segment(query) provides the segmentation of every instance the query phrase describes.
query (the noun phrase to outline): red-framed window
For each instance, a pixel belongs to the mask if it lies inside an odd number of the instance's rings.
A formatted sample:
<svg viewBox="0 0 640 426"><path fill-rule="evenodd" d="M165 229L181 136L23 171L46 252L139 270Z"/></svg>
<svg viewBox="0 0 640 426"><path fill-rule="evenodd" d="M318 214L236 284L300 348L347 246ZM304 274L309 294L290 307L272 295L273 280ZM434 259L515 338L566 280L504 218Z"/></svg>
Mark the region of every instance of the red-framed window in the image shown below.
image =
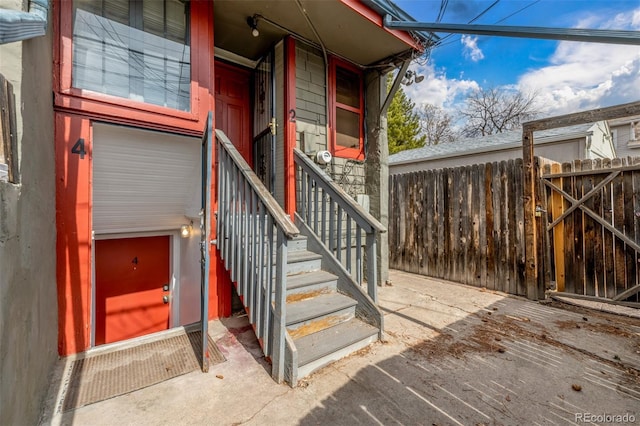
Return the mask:
<svg viewBox="0 0 640 426"><path fill-rule="evenodd" d="M331 57L329 71L329 82L330 88L329 93L331 133L330 138L330 145L332 154L337 157L364 160L364 112L363 75L360 69L344 61Z"/></svg>
<svg viewBox="0 0 640 426"><path fill-rule="evenodd" d="M99 116L112 116L118 121L153 123L155 127L169 127L196 130L210 106L208 97L201 90L210 87L211 71L208 59L213 58L212 45L212 14L210 2L194 0L61 0L54 3L57 11L55 53L58 64L55 70L56 107L77 110Z"/></svg>

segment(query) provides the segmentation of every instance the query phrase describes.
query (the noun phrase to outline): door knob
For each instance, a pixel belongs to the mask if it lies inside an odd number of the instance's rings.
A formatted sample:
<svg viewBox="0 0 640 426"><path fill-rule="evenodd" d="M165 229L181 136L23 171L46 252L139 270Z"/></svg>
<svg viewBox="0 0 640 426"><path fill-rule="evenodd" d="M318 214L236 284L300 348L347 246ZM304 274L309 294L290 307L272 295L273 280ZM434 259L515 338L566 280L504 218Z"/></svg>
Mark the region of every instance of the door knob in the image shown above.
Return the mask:
<svg viewBox="0 0 640 426"><path fill-rule="evenodd" d="M162 298L164 304L168 304L169 302L169 296L165 296L167 295L163 296L163 300Z"/></svg>

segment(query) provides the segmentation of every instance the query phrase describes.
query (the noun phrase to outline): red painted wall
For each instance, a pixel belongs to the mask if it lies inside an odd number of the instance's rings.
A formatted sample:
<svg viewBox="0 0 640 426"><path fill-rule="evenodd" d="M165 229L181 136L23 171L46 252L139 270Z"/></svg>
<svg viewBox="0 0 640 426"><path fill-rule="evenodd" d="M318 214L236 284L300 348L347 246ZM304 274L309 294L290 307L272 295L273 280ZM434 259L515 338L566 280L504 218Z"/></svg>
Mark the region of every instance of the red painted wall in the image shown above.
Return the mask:
<svg viewBox="0 0 640 426"><path fill-rule="evenodd" d="M71 71L72 57L71 16L72 4L70 0L60 0L53 2L54 53L55 158L56 162L57 278L59 317L59 354L66 355L81 352L90 347L91 318L91 220L92 120L198 136L202 135L208 112L214 109L213 3L207 0L191 0L192 112L182 112L156 106L94 93L87 93L71 87ZM231 315L231 284L214 247L211 251L209 314L211 319ZM84 140L85 157L70 152L79 138ZM214 195L216 184L215 157L212 184ZM213 212L217 207L217 200L213 199L211 208ZM215 238L215 223L211 223L212 238Z"/></svg>

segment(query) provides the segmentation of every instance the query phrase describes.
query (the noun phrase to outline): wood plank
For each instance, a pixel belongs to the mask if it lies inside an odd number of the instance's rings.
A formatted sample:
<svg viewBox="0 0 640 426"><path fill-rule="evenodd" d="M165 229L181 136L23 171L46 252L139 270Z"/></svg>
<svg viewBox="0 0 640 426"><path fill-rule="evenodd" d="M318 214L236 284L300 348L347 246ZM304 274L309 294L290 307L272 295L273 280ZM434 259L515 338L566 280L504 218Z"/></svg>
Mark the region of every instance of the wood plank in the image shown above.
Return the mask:
<svg viewBox="0 0 640 426"><path fill-rule="evenodd" d="M634 308L640 308L640 306L638 303L630 302L612 301L614 300L599 297L579 295L572 294L568 293L558 292L559 293L554 293L550 296L554 299L559 300L564 297L576 299L581 300L589 300L613 305L633 307Z"/></svg>
<svg viewBox="0 0 640 426"><path fill-rule="evenodd" d="M450 203L452 222L451 227L452 238L453 236L451 248L452 250L452 266L451 281L462 282L460 274L462 267L461 262L460 262L462 249L461 244L461 188L461 172L460 168L455 168L451 170L452 184L451 205Z"/></svg>
<svg viewBox="0 0 640 426"><path fill-rule="evenodd" d="M624 243L618 238L614 238L614 259L615 281L615 293L606 296L613 298L617 294L626 290L626 274L625 247ZM620 231L624 231L624 207L623 202L624 198L623 181L623 174L614 180L612 185L613 197L613 224L614 228ZM622 159L617 158L612 160L612 168L622 167Z"/></svg>
<svg viewBox="0 0 640 426"><path fill-rule="evenodd" d="M481 257L480 234L481 221L480 196L484 188L484 182L480 183L480 165L475 165L470 167L470 183L469 187L471 203L471 214L470 218L471 222L470 259L470 270L469 268L470 283L478 287L482 286L482 278Z"/></svg>
<svg viewBox="0 0 640 426"><path fill-rule="evenodd" d="M412 239L411 243L412 259L412 272L417 273L419 272L419 229L424 225L418 221L420 221L420 207L419 203L420 197L419 193L420 189L418 183L418 172L413 172L411 182L412 190L412 228L411 235Z"/></svg>
<svg viewBox="0 0 640 426"><path fill-rule="evenodd" d="M564 244L565 232L564 221L562 221L551 230L553 234L553 253L556 287L557 291L565 291L565 251ZM565 202L563 196L556 191L551 190L551 197L552 209L551 213L552 221L563 214ZM551 181L555 186L563 188L563 178L555 178ZM562 165L558 163L551 165L552 172L557 173L562 169Z"/></svg>
<svg viewBox="0 0 640 426"><path fill-rule="evenodd" d="M436 276L435 271L435 258L434 253L437 248L434 239L434 230L436 223L435 213L434 192L435 184L433 170L427 170L424 175L424 190L423 195L424 219L426 228L423 243L424 266L421 269L421 274L429 276Z"/></svg>
<svg viewBox="0 0 640 426"><path fill-rule="evenodd" d="M632 171L633 180L634 202L635 236L635 241L640 243L640 215L637 213L640 212L640 171ZM636 253L636 284L640 284L640 253ZM635 298L631 298L632 302L640 303L640 294L636 293ZM632 165L640 165L640 157L637 157L632 160Z"/></svg>
<svg viewBox="0 0 640 426"><path fill-rule="evenodd" d="M427 227L428 219L426 215L425 197L426 187L426 171L420 171L417 175L417 235L417 262L418 260L417 270L419 274L424 274L426 262L426 254L425 239L427 231Z"/></svg>
<svg viewBox="0 0 640 426"><path fill-rule="evenodd" d="M549 198L547 195L545 186L540 178L545 166L550 170L550 161L541 157L535 157L536 178L535 182L536 204L542 206L542 210L538 225L536 228L536 238L540 243L538 246L538 298L544 300L546 291L551 288L551 240L547 231L547 227L549 222L549 213L550 209L549 202ZM526 264L526 256L525 258L525 266Z"/></svg>
<svg viewBox="0 0 640 426"><path fill-rule="evenodd" d="M525 123L523 127L531 131L549 129L593 122L603 120L611 120L615 118L621 118L640 114L640 102L633 102L631 103L617 105L610 107L601 108L558 116L536 120Z"/></svg>
<svg viewBox="0 0 640 426"><path fill-rule="evenodd" d="M605 185L612 181L620 172L618 171L613 171L610 174L589 191L585 193L578 199L571 201L570 200L571 206L564 211L562 215L554 220L548 227L548 230L552 228L562 221L568 215L573 212L592 197ZM577 175L573 177L575 178L579 177L582 178L587 177L591 178L593 176L581 175ZM547 186L553 186L548 180L545 181Z"/></svg>
<svg viewBox="0 0 640 426"><path fill-rule="evenodd" d="M392 173L389 177L388 214L388 235L387 239L389 250L389 268L397 269L395 262L395 255L396 239L395 234L397 229L395 221L396 220L395 213L396 212L395 205L395 185L396 175Z"/></svg>
<svg viewBox="0 0 640 426"><path fill-rule="evenodd" d="M575 281L575 291L580 294L584 294L584 270L585 266L584 259L584 240L583 213L578 211L573 213L574 219L574 227L575 259L573 273ZM583 194L583 175L574 176L574 186L573 197L577 199L581 198ZM581 170L583 161L581 160L575 160L574 170Z"/></svg>
<svg viewBox="0 0 640 426"><path fill-rule="evenodd" d="M488 271L488 263L487 258L488 254L487 229L489 227L488 218L488 207L491 203L487 203L487 195L486 186L487 182L486 178L487 174L487 166L490 164L480 164L478 170L477 192L479 197L478 212L479 213L478 222L479 227L478 231L479 259L479 269L478 273L480 281L479 285L485 289L487 285Z"/></svg>
<svg viewBox="0 0 640 426"><path fill-rule="evenodd" d="M502 264L502 228L503 222L502 218L503 202L503 192L501 182L501 171L503 166L503 162L496 162L493 174L493 180L492 184L493 194L494 220L494 245L495 267L495 281L492 289L502 291L506 281L505 274L505 270Z"/></svg>
<svg viewBox="0 0 640 426"><path fill-rule="evenodd" d="M594 258L595 262L594 271L595 290L594 295L602 297L605 293L605 267L602 225L594 221ZM593 210L604 218L605 212L603 208L603 186L593 197ZM602 170L602 159L596 159L593 166L595 170ZM593 175L595 184L597 185L604 175Z"/></svg>
<svg viewBox="0 0 640 426"><path fill-rule="evenodd" d="M635 229L636 217L634 209L635 203L634 199L633 174L631 171L626 171L623 177L624 199L624 234L632 240L637 242ZM637 272L636 249L626 243L625 248L626 272L626 289L636 286L637 282Z"/></svg>
<svg viewBox="0 0 640 426"><path fill-rule="evenodd" d="M595 234L596 222L587 215L584 215L583 220L584 261L584 287L583 294L593 296L596 294L595 250ZM584 175L582 178L583 189L582 187L582 194L586 194L593 190L594 184L594 175ZM593 170L592 159L586 159L582 161L582 170ZM586 200L583 204L592 209L594 209L594 195Z"/></svg>
<svg viewBox="0 0 640 426"><path fill-rule="evenodd" d="M524 170L524 189L521 201L524 205L525 248L526 262L525 274L526 278L527 297L532 300L538 300L538 256L537 252L538 242L536 238L537 231L536 230L537 226L535 214L536 207L535 192L535 184L536 180L534 163L534 141L533 132L534 128L530 126L523 126L522 138Z"/></svg>
<svg viewBox="0 0 640 426"><path fill-rule="evenodd" d="M597 174L607 174L612 172L606 168L602 168L604 169L599 169L584 171L579 170L579 171L552 173L544 176L549 179L565 177L578 176L590 175ZM628 158L624 158L625 164L623 167L622 165L615 167L616 170L621 172L630 171L640 170L640 164L636 165L626 165L627 159ZM629 157L632 158L637 158L635 157ZM624 159L620 159L621 161Z"/></svg>
<svg viewBox="0 0 640 426"><path fill-rule="evenodd" d="M16 102L12 84L0 73L0 155L0 161L4 160L8 168L8 181L14 183L19 183L20 179L19 170L19 165L16 116Z"/></svg>
<svg viewBox="0 0 640 426"><path fill-rule="evenodd" d="M511 244L513 222L511 220L510 213L515 209L513 192L511 191L510 170L511 161L503 161L500 171L500 183L503 199L502 208L500 213L502 225L501 245L502 251L500 258L500 267L504 269L504 281L502 290L506 293L510 293L515 292L513 264L511 260L513 253L513 248Z"/></svg>
<svg viewBox="0 0 640 426"><path fill-rule="evenodd" d="M470 263L470 249L471 227L470 207L471 200L469 182L469 177L470 171L469 166L460 168L459 196L460 204L460 250L458 259L459 277L461 283L471 284L469 275Z"/></svg>
<svg viewBox="0 0 640 426"><path fill-rule="evenodd" d="M518 286L516 282L515 259L515 223L516 195L514 191L515 186L513 181L514 177L514 163L512 159L505 162L505 167L501 177L503 192L506 197L503 208L502 216L503 222L503 238L502 243L504 258L504 262L503 267L506 268L507 276L507 280L504 292L511 294L517 294Z"/></svg>
<svg viewBox="0 0 640 426"><path fill-rule="evenodd" d="M486 210L485 208L486 218L485 224L486 254L486 276L485 287L489 289L494 289L496 280L495 242L494 197L493 188L495 169L497 162L485 164L484 186L485 202Z"/></svg>
<svg viewBox="0 0 640 426"><path fill-rule="evenodd" d="M455 209L455 204L454 179L453 177L454 171L451 167L446 169L447 194L445 198L446 204L445 209L447 217L446 221L447 223L445 236L447 239L447 244L445 248L445 254L447 261L447 268L445 276L445 279L451 280L455 280L454 273L454 264L455 252L456 238L454 234L457 224L455 223L453 214Z"/></svg>
<svg viewBox="0 0 640 426"><path fill-rule="evenodd" d="M572 214L564 219L564 260L566 276L565 277L565 291L569 293L575 293L576 287L576 282L574 274L575 252L574 229L574 215ZM567 177L563 179L563 190L571 195L573 192L573 186L574 177ZM572 163L563 163L562 168L563 172L570 172L572 169Z"/></svg>
<svg viewBox="0 0 640 426"><path fill-rule="evenodd" d="M437 259L436 257L437 264L436 266L437 270L436 277L441 278L445 278L445 265L447 233L446 226L446 220L447 216L445 208L446 199L447 195L446 190L446 183L444 171L439 169L434 172L436 176L436 185L435 200L437 212Z"/></svg>
<svg viewBox="0 0 640 426"><path fill-rule="evenodd" d="M524 165L522 159L516 159L514 163L514 173L513 177L514 187L513 194L515 195L513 220L514 232L513 238L514 254L515 295L527 296L527 291L525 271L525 245L524 222L524 205L523 201L524 191ZM538 249L544 246L541 244L537 244ZM539 255L537 259L543 259ZM542 219L535 219L539 221Z"/></svg>
<svg viewBox="0 0 640 426"><path fill-rule="evenodd" d="M615 250L613 234L601 225L601 230L603 245L603 255L604 289L603 293L599 294L600 297L613 297L616 291L615 282ZM603 187L602 192L602 212L603 220L612 225L613 225L612 185L611 183ZM611 168L611 159L604 159L602 166L603 169Z"/></svg>

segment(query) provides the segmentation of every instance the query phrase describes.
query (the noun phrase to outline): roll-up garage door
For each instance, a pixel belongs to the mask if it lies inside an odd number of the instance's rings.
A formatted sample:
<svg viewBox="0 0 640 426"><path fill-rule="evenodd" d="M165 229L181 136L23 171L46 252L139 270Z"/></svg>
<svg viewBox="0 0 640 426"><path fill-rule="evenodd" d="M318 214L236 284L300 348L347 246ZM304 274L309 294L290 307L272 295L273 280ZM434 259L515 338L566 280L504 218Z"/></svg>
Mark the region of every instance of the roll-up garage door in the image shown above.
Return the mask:
<svg viewBox="0 0 640 426"><path fill-rule="evenodd" d="M200 207L201 166L200 159L200 139L111 125L95 124L93 130L93 228L96 233L138 232L174 229L197 218Z"/></svg>

